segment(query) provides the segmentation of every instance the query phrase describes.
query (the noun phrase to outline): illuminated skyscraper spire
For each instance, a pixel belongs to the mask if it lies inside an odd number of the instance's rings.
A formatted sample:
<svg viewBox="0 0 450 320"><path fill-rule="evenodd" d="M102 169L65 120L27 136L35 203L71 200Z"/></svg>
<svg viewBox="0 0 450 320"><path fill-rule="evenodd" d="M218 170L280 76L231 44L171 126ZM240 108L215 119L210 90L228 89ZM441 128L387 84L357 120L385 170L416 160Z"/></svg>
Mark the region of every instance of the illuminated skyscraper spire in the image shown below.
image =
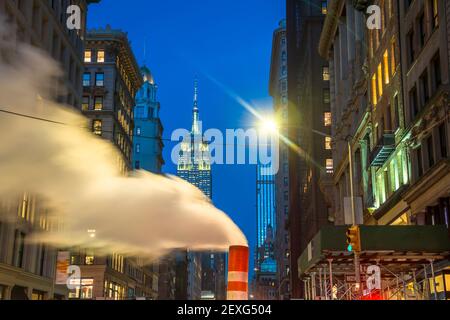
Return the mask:
<svg viewBox="0 0 450 320"><path fill-rule="evenodd" d="M200 126L198 102L198 81L199 80L195 79L194 84L194 98L193 115L192 134L197 135L195 134L200 134Z"/></svg>

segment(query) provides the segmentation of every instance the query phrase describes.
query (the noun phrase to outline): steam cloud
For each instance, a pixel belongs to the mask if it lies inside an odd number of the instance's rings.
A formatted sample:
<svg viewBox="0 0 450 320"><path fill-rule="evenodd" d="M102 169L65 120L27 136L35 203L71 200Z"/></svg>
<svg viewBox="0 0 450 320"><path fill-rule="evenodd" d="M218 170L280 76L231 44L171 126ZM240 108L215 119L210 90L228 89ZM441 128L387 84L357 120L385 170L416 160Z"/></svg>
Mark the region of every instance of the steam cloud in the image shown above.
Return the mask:
<svg viewBox="0 0 450 320"><path fill-rule="evenodd" d="M199 189L175 177L164 177L141 171L130 177L121 176L117 166L118 153L112 144L94 136L87 128L88 124L85 118L72 108L57 104L44 97L61 74L54 61L38 50L24 44L12 45L7 39L8 33L0 23L0 55L0 84L0 109L44 119L50 119L64 124L53 123L0 112L0 198L12 197L25 191L39 195L44 206L63 219L63 230L44 234L39 240L61 247L76 245L96 248L106 253L117 252L132 255L137 254L154 257L164 254L173 249L188 248L195 250L227 250L230 245L247 245L246 237L228 216L214 207ZM96 230L96 238L91 238L87 230Z"/></svg>

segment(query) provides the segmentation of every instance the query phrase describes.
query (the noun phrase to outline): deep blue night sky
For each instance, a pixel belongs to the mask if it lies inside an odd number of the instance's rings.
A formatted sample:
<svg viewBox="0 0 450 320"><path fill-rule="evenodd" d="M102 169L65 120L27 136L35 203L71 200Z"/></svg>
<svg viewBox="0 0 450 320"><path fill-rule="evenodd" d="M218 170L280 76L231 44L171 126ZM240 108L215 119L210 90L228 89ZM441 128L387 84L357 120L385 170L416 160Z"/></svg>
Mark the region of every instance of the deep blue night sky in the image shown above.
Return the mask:
<svg viewBox="0 0 450 320"><path fill-rule="evenodd" d="M151 70L159 87L158 98L161 103L161 119L165 128L164 138L170 138L172 131L178 128L190 128L193 96L193 82L196 74L199 79L199 105L204 128L217 128L221 130L239 128L247 128L254 125L256 120L248 112L205 76L207 74L224 84L246 100L262 108L271 108L271 99L268 94L268 86L273 32L285 14L284 0L230 0L226 1L210 0L176 0L172 1L152 0L103 0L98 4L90 6L88 26L98 28L110 24L112 28L127 31L135 54L140 64L146 63ZM256 168L250 165L215 165L213 169L213 200L216 206L227 213L241 227L254 249L256 233ZM166 141L165 154L166 165L163 171L174 174L177 168L170 160L171 150L174 144ZM147 45L146 59L144 53L145 41Z"/></svg>

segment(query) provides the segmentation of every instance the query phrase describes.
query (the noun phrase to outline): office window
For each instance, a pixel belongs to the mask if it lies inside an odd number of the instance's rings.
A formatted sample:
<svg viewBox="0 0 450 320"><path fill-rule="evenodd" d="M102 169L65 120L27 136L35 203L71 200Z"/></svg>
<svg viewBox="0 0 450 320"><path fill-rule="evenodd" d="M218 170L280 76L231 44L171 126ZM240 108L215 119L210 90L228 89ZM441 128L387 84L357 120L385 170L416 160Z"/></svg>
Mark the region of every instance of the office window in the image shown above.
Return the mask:
<svg viewBox="0 0 450 320"><path fill-rule="evenodd" d="M96 73L95 76L95 82L97 87L103 87L104 85L104 73Z"/></svg>
<svg viewBox="0 0 450 320"><path fill-rule="evenodd" d="M94 134L101 136L102 134L102 121L100 120L94 120L93 123L93 130Z"/></svg>
<svg viewBox="0 0 450 320"><path fill-rule="evenodd" d="M407 54L408 62L407 60L409 67L413 63L415 58L414 43L414 32L412 29L407 35Z"/></svg>
<svg viewBox="0 0 450 320"><path fill-rule="evenodd" d="M371 86L372 99L372 103L375 107L378 103L377 84L377 79L376 72L372 77Z"/></svg>
<svg viewBox="0 0 450 320"><path fill-rule="evenodd" d="M90 101L90 97L88 96L83 96L82 101L82 111L88 111L89 109Z"/></svg>
<svg viewBox="0 0 450 320"><path fill-rule="evenodd" d="M32 299L30 300L35 301L43 301L44 299L44 292L36 290L33 290L32 293Z"/></svg>
<svg viewBox="0 0 450 320"><path fill-rule="evenodd" d="M385 118L385 131L389 133L393 132L392 131L392 107L390 103L387 108L387 110Z"/></svg>
<svg viewBox="0 0 450 320"><path fill-rule="evenodd" d="M326 15L328 10L327 9L327 1L322 1L321 4L321 11L323 15Z"/></svg>
<svg viewBox="0 0 450 320"><path fill-rule="evenodd" d="M391 42L391 71L392 77L395 74L396 70L396 43L394 38Z"/></svg>
<svg viewBox="0 0 450 320"><path fill-rule="evenodd" d="M83 86L85 87L89 87L91 84L91 74L89 73L84 73L83 76Z"/></svg>
<svg viewBox="0 0 450 320"><path fill-rule="evenodd" d="M81 299L83 300L92 299L93 297L94 279L90 278L89 279L85 278L85 279L78 280L78 283L76 283L80 286L74 290L69 292L69 299Z"/></svg>
<svg viewBox="0 0 450 320"><path fill-rule="evenodd" d="M388 8L388 14L389 20L391 19L394 13L393 10L393 5L392 0L386 0L386 5Z"/></svg>
<svg viewBox="0 0 450 320"><path fill-rule="evenodd" d="M381 62L378 66L377 71L378 85L377 90L378 88L378 96L380 99L383 94L383 83L382 66Z"/></svg>
<svg viewBox="0 0 450 320"><path fill-rule="evenodd" d="M326 88L327 89L323 89L323 101L325 104L329 104L330 102L330 89Z"/></svg>
<svg viewBox="0 0 450 320"><path fill-rule="evenodd" d="M136 135L139 136L141 135L141 127L137 127L136 131Z"/></svg>
<svg viewBox="0 0 450 320"><path fill-rule="evenodd" d="M90 254L88 255L86 255L85 260L85 265L94 265L94 255Z"/></svg>
<svg viewBox="0 0 450 320"><path fill-rule="evenodd" d="M426 68L425 70L422 74L419 79L420 89L421 101L421 105L422 107L426 105L430 97L429 91L428 78L428 74Z"/></svg>
<svg viewBox="0 0 450 320"><path fill-rule="evenodd" d="M425 15L423 12L418 19L419 33L419 42L421 49L424 45L426 40L426 24Z"/></svg>
<svg viewBox="0 0 450 320"><path fill-rule="evenodd" d="M95 111L99 111L103 110L103 97L99 96L97 96L96 98L95 96L94 103L94 109Z"/></svg>
<svg viewBox="0 0 450 320"><path fill-rule="evenodd" d="M14 265L19 268L23 268L24 264L24 260L25 240L25 233L21 232L17 229L15 233L14 248Z"/></svg>
<svg viewBox="0 0 450 320"><path fill-rule="evenodd" d="M410 91L409 93L409 97L411 112L412 116L411 120L414 120L417 115L419 111L419 105L418 103L417 90L415 85Z"/></svg>
<svg viewBox="0 0 450 320"><path fill-rule="evenodd" d="M393 103L394 109L394 117L395 115L394 124L395 125L394 130L397 130L400 126L400 112L399 107L400 109L399 101L398 92L394 97L394 105Z"/></svg>
<svg viewBox="0 0 450 320"><path fill-rule="evenodd" d="M431 65L432 69L433 85L435 91L442 83L441 69L440 56L439 51L434 57L432 60Z"/></svg>
<svg viewBox="0 0 450 320"><path fill-rule="evenodd" d="M384 73L384 82L386 85L390 83L390 78L389 61L389 57L387 49L383 55Z"/></svg>
<svg viewBox="0 0 450 320"><path fill-rule="evenodd" d="M288 177L284 177L284 186L287 187L289 186L289 178Z"/></svg>
<svg viewBox="0 0 450 320"><path fill-rule="evenodd" d="M426 140L427 145L428 163L429 168L433 167L435 163L434 152L434 148L432 135L430 135Z"/></svg>
<svg viewBox="0 0 450 320"><path fill-rule="evenodd" d="M431 0L432 15L433 21L432 20L433 29L435 29L439 27L439 18L438 5L438 1L440 0Z"/></svg>
<svg viewBox="0 0 450 320"><path fill-rule="evenodd" d="M447 146L448 142L446 130L446 126L445 121L443 124L439 126L439 133L440 147L441 157L443 158L447 158L448 156L448 151Z"/></svg>
<svg viewBox="0 0 450 320"><path fill-rule="evenodd" d="M136 153L140 153L140 149L141 151L140 146L141 148L140 144L136 144Z"/></svg>
<svg viewBox="0 0 450 320"><path fill-rule="evenodd" d="M326 127L330 127L332 124L332 116L331 112L325 112L324 115L324 126Z"/></svg>
<svg viewBox="0 0 450 320"><path fill-rule="evenodd" d="M97 53L97 63L104 63L105 61L105 51L103 50L99 50Z"/></svg>
<svg viewBox="0 0 450 320"><path fill-rule="evenodd" d="M289 193L290 192L286 191L284 193L284 199L285 201L289 201Z"/></svg>
<svg viewBox="0 0 450 320"><path fill-rule="evenodd" d="M325 81L329 81L330 79L329 67L323 67L323 80Z"/></svg>
<svg viewBox="0 0 450 320"><path fill-rule="evenodd" d="M326 172L329 174L333 174L334 170L334 166L333 159L326 159Z"/></svg>
<svg viewBox="0 0 450 320"><path fill-rule="evenodd" d="M407 11L414 0L404 0L405 4L405 11Z"/></svg>
<svg viewBox="0 0 450 320"><path fill-rule="evenodd" d="M423 173L423 169L422 154L422 147L418 147L416 151L417 166L418 172L418 176L419 178L422 177Z"/></svg>
<svg viewBox="0 0 450 320"><path fill-rule="evenodd" d="M332 148L332 141L331 137L325 137L325 149L327 150L331 150Z"/></svg>
<svg viewBox="0 0 450 320"><path fill-rule="evenodd" d="M84 54L84 62L87 63L91 63L92 61L92 51L90 50L86 50Z"/></svg>
<svg viewBox="0 0 450 320"><path fill-rule="evenodd" d="M382 10L382 31L384 32L386 30L389 19L389 11L388 0L385 0L381 2Z"/></svg>

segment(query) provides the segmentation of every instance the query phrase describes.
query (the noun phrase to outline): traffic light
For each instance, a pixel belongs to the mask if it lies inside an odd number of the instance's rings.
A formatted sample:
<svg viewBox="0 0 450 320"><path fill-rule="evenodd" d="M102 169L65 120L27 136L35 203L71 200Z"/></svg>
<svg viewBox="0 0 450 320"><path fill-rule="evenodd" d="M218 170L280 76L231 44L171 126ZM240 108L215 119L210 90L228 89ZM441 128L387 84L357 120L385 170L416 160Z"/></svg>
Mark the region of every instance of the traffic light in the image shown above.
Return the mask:
<svg viewBox="0 0 450 320"><path fill-rule="evenodd" d="M357 226L353 226L348 229L346 233L347 243L348 246L347 249L350 252L360 252L361 250L360 232L360 228Z"/></svg>

